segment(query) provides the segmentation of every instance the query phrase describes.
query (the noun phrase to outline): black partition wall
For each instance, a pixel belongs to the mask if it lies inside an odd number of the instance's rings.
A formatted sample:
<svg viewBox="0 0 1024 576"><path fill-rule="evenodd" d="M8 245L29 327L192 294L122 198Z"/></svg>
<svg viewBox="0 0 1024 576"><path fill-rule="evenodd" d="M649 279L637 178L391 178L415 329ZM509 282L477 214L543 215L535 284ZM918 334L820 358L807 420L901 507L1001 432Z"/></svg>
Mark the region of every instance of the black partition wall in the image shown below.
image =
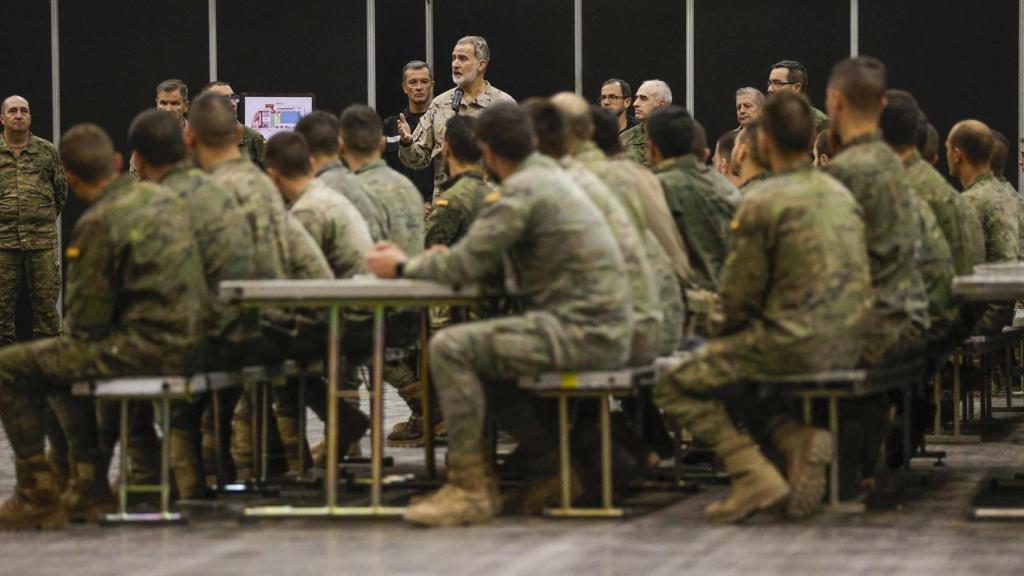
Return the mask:
<svg viewBox="0 0 1024 576"><path fill-rule="evenodd" d="M832 64L850 55L850 7L848 2L809 0L787 0L783 2L749 2L741 0L696 1L695 21L695 113L707 129L710 147L723 132L736 128L735 105L735 92L739 87L752 86L764 92L770 68L775 62L785 59L801 61L808 70L808 94L816 107L824 109L825 86Z"/></svg>
<svg viewBox="0 0 1024 576"><path fill-rule="evenodd" d="M675 0L650 0L630 3L584 0L582 14L583 95L591 102L598 103L601 83L610 78L619 78L628 81L635 92L643 80L660 79L668 83L673 93L674 104L686 105L686 2Z"/></svg>
<svg viewBox="0 0 1024 576"><path fill-rule="evenodd" d="M453 87L448 66L452 49L459 38L468 35L481 35L488 39L492 57L487 77L492 84L519 100L534 96L546 96L559 91L574 89L573 0L517 0L513 2L450 0L434 0L434 52L439 70L436 76L436 92L440 93ZM379 7L387 2L378 2Z"/></svg>
<svg viewBox="0 0 1024 576"><path fill-rule="evenodd" d="M978 4L953 0L903 0L896 2L881 0L860 0L860 53L876 56L887 64L890 86L912 91L943 139L955 122L967 118L979 119L1007 135L1011 143L1011 153L1017 150L1018 114L1018 83L1019 49L1017 0L988 0L982 10ZM1015 154L1011 154L1006 176L1016 185ZM940 153L941 170L945 173L945 156Z"/></svg>
<svg viewBox="0 0 1024 576"><path fill-rule="evenodd" d="M377 4L375 23L376 39L375 45L376 95L377 109L382 117L387 117L403 110L407 103L407 99L400 88L402 67L408 62L414 60L427 61L426 36L426 12L424 0L383 0ZM440 70L435 71L435 77L439 76L442 84L448 76L447 70L448 60L446 52L439 62Z"/></svg>
<svg viewBox="0 0 1024 576"><path fill-rule="evenodd" d="M8 47L17 47L8 51L0 70L0 100L15 93L29 100L32 116L32 133L48 140L52 140L52 107L50 9L49 2L35 1L31 2L14 2L3 7L3 14L0 18L0 36Z"/></svg>

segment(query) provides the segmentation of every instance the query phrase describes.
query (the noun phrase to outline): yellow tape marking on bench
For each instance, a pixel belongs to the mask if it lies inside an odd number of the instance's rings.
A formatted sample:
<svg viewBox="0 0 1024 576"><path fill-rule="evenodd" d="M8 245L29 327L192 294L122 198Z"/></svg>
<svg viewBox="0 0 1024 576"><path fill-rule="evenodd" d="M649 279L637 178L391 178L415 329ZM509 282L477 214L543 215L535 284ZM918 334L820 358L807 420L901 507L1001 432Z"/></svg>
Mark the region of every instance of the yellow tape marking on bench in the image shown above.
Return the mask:
<svg viewBox="0 0 1024 576"><path fill-rule="evenodd" d="M561 382L561 387L564 389L576 390L579 386L579 379L577 373L566 373L562 375Z"/></svg>

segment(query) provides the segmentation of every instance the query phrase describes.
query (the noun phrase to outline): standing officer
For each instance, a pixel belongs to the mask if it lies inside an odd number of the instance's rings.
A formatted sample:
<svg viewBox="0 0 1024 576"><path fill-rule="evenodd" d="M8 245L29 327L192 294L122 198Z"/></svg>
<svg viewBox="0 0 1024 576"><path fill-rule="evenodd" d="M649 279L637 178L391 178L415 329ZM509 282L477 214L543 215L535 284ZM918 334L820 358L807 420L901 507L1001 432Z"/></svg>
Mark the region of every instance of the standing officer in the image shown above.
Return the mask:
<svg viewBox="0 0 1024 576"><path fill-rule="evenodd" d="M400 139L399 120L403 118L408 123L411 130L415 131L421 119L428 109L433 92L434 82L431 69L426 62L415 60L405 64L401 87L408 100L407 106L403 112L387 117L384 121L384 132L387 139L385 158L389 166L409 178L416 186L426 204L430 203L433 196L434 185L433 160L423 169L413 169L403 164L399 157Z"/></svg>

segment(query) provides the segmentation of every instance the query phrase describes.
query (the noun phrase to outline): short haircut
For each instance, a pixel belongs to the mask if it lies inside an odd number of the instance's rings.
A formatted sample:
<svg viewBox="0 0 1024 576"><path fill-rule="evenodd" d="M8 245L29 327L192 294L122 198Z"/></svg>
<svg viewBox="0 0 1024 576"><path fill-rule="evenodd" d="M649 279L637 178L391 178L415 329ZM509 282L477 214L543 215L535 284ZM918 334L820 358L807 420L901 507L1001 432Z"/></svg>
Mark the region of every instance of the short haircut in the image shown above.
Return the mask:
<svg viewBox="0 0 1024 576"><path fill-rule="evenodd" d="M475 55L478 60L483 60L490 61L490 50L489 45L486 39L480 36L466 36L457 40L456 45L466 44L470 44L473 46Z"/></svg>
<svg viewBox="0 0 1024 576"><path fill-rule="evenodd" d="M648 85L653 91L654 95L656 98L664 101L666 106L671 105L672 101L672 93L670 88L666 82L658 79L645 80L640 86Z"/></svg>
<svg viewBox="0 0 1024 576"><path fill-rule="evenodd" d="M990 157L990 161L992 170L995 175L1001 177L1005 177L1005 169L1009 153L1009 142L1006 136L998 130L992 129L991 132L994 139L994 143L992 153Z"/></svg>
<svg viewBox="0 0 1024 576"><path fill-rule="evenodd" d="M648 136L658 147L664 158L670 158L684 156L693 153L696 128L696 123L688 111L678 106L668 106L655 109L646 120L646 128Z"/></svg>
<svg viewBox="0 0 1024 576"><path fill-rule="evenodd" d="M765 94L756 88L750 87L743 87L736 90L735 95L737 97L744 95L749 95L753 96L758 106L763 106L765 99Z"/></svg>
<svg viewBox="0 0 1024 576"><path fill-rule="evenodd" d="M881 114L880 125L884 140L892 146L903 149L913 147L915 142L922 116L915 98L908 92L901 90L888 90L885 95L887 103Z"/></svg>
<svg viewBox="0 0 1024 576"><path fill-rule="evenodd" d="M433 77L431 68L427 62L419 60L412 60L403 66L402 73L402 81L404 84L406 77L406 73L411 70L417 70L426 69L431 77Z"/></svg>
<svg viewBox="0 0 1024 576"><path fill-rule="evenodd" d="M310 175L312 170L309 150L304 136L300 133L293 131L283 131L275 134L266 142L265 161L266 166L280 172L285 178L293 178Z"/></svg>
<svg viewBox="0 0 1024 576"><path fill-rule="evenodd" d="M761 128L779 150L790 153L807 152L811 150L815 135L815 124L814 117L809 104L805 98L793 92L778 92L768 99L762 111Z"/></svg>
<svg viewBox="0 0 1024 576"><path fill-rule="evenodd" d="M568 154L568 144L569 130L563 114L546 98L533 97L526 100L522 105L529 113L535 131L540 152L554 158L560 158Z"/></svg>
<svg viewBox="0 0 1024 576"><path fill-rule="evenodd" d="M303 135L312 156L316 154L334 156L338 154L339 144L340 124L337 116L329 112L318 110L302 117L296 125L295 131Z"/></svg>
<svg viewBox="0 0 1024 576"><path fill-rule="evenodd" d="M564 116L570 135L578 141L589 141L593 130L593 121L591 116L589 103L583 97L571 92L560 92L551 97L551 102Z"/></svg>
<svg viewBox="0 0 1024 576"><path fill-rule="evenodd" d="M787 77L786 81L790 83L797 83L801 84L804 91L808 88L808 75L805 66L800 62L793 60L783 60L774 64L770 70L781 68L787 69Z"/></svg>
<svg viewBox="0 0 1024 576"><path fill-rule="evenodd" d="M235 111L229 99L222 95L207 91L200 94L190 107L189 114L189 125L200 144L218 148L237 145L237 120Z"/></svg>
<svg viewBox="0 0 1024 576"><path fill-rule="evenodd" d="M208 83L202 88L201 93L204 93L215 87L222 86L230 86L230 83L223 81L213 81Z"/></svg>
<svg viewBox="0 0 1024 576"><path fill-rule="evenodd" d="M938 154L940 146L940 136L934 125L926 121L919 129L916 141L916 145L922 157L929 161Z"/></svg>
<svg viewBox="0 0 1024 576"><path fill-rule="evenodd" d="M728 158L730 155L735 145L738 134L738 130L735 129L728 131L720 136L716 143L716 153Z"/></svg>
<svg viewBox="0 0 1024 576"><path fill-rule="evenodd" d="M622 97L626 99L632 98L633 92L630 84L624 80L616 78L611 78L602 83L602 88L607 85L613 84L617 84L620 89Z"/></svg>
<svg viewBox="0 0 1024 576"><path fill-rule="evenodd" d="M360 104L353 104L345 109L340 118L340 131L346 147L357 154L365 155L370 154L379 149L383 133L383 126L379 115L370 107Z"/></svg>
<svg viewBox="0 0 1024 576"><path fill-rule="evenodd" d="M612 156L619 154L622 150L621 143L619 137L618 120L614 113L597 105L591 105L589 109L594 128L592 139L595 144L606 154Z"/></svg>
<svg viewBox="0 0 1024 576"><path fill-rule="evenodd" d="M876 58L864 56L842 60L833 67L829 83L829 87L838 91L844 95L853 109L865 113L878 113L882 107L882 102L886 92L886 69L884 64Z"/></svg>
<svg viewBox="0 0 1024 576"><path fill-rule="evenodd" d="M138 114L133 120L129 128L128 141L131 148L148 164L158 167L170 166L184 160L187 154L182 134L181 124L174 115L167 112L154 109L150 109Z"/></svg>
<svg viewBox="0 0 1024 576"><path fill-rule="evenodd" d="M827 129L820 132L815 139L814 147L817 151L818 156L825 155L831 158L835 153L832 144L832 134L831 129Z"/></svg>
<svg viewBox="0 0 1024 576"><path fill-rule="evenodd" d="M983 165L990 162L995 142L992 132L986 125L978 121L966 121L959 124L954 128L949 137L952 146L959 149L971 164L978 165Z"/></svg>
<svg viewBox="0 0 1024 576"><path fill-rule="evenodd" d="M164 92L179 91L183 101L188 101L188 87L184 82L178 79L168 79L159 83L156 88L156 93L159 94Z"/></svg>
<svg viewBox="0 0 1024 576"><path fill-rule="evenodd" d="M692 148L692 153L703 161L705 152L708 147L708 142L706 130L700 122L695 119L693 122L694 126Z"/></svg>
<svg viewBox="0 0 1024 576"><path fill-rule="evenodd" d="M521 161L534 151L534 143L535 133L527 111L512 103L500 103L486 108L478 118L476 130L478 139L489 146L494 153L503 158L515 161Z"/></svg>
<svg viewBox="0 0 1024 576"><path fill-rule="evenodd" d="M736 138L735 145L740 145L747 146L751 160L757 165L765 169L769 169L769 164L762 156L756 142L756 135L761 126L761 120L759 119L750 122L738 130Z"/></svg>
<svg viewBox="0 0 1024 576"><path fill-rule="evenodd" d="M459 161L465 163L475 163L480 161L482 154L477 142L475 131L476 119L470 116L461 115L453 117L446 122L445 139L451 151L451 155Z"/></svg>
<svg viewBox="0 0 1024 576"><path fill-rule="evenodd" d="M97 183L114 175L113 161L115 154L113 143L107 132L97 125L89 123L74 125L62 135L59 147L59 154L63 165L67 170L88 183Z"/></svg>

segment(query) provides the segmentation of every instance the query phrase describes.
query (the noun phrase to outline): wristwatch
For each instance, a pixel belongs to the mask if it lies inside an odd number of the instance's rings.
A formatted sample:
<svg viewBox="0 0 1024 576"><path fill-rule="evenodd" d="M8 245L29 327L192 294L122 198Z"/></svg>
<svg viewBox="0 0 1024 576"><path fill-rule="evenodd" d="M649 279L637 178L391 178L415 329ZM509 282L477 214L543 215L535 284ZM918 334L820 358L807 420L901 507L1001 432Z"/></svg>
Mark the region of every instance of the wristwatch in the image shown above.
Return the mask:
<svg viewBox="0 0 1024 576"><path fill-rule="evenodd" d="M403 261L398 262L395 269L396 278L404 278L404 271L406 263L406 260L401 260Z"/></svg>

